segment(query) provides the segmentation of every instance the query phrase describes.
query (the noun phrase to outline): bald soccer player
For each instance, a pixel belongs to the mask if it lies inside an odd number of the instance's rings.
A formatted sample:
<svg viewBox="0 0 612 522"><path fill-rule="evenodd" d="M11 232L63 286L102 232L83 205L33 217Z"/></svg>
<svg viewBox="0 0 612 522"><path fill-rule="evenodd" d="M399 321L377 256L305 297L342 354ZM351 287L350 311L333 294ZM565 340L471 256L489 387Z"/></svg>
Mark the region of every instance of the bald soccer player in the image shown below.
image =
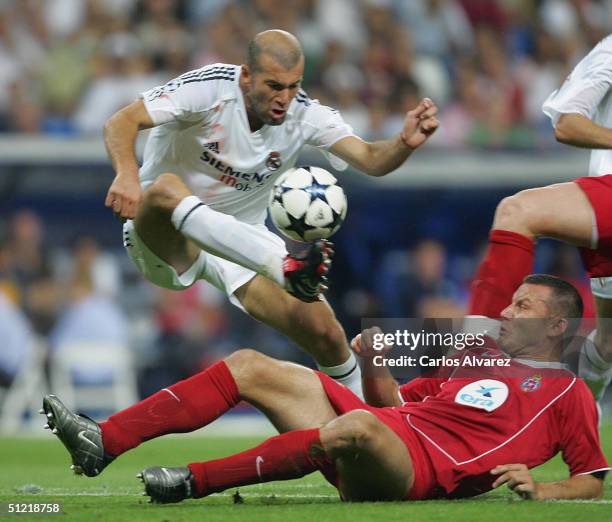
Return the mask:
<svg viewBox="0 0 612 522"><path fill-rule="evenodd" d="M369 143L357 137L336 110L314 101L300 88L304 67L304 55L296 37L284 31L272 30L260 33L249 43L246 63L241 66L217 63L187 73L145 93L138 99L112 116L105 125L105 142L116 173L105 202L125 222L123 233L127 253L145 278L159 286L176 290L186 289L202 278L224 292L232 303L250 315L284 333L316 359L319 369L361 396L360 368L347 343L345 334L322 294L331 250L325 242L315 243L304 258L288 255L284 242L264 226L270 193L277 178L294 165L305 143L330 153L345 167L347 163L371 176L383 176L399 167L437 129L437 108L430 99L423 99L416 108L407 113L403 130L391 139ZM152 128L145 149L143 166L139 167L133 146L139 130Z"/></svg>

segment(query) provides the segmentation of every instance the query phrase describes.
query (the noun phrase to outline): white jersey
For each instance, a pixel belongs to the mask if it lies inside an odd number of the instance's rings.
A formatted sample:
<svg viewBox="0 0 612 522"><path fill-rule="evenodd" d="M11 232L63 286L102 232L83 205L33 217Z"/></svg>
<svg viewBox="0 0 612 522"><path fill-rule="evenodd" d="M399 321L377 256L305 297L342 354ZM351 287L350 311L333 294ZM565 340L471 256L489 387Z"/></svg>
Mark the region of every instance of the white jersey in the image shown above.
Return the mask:
<svg viewBox="0 0 612 522"><path fill-rule="evenodd" d="M184 74L164 85L143 93L142 97L146 108L156 126L151 132L145 148L143 165L140 171L141 185L146 188L162 173L169 172L179 175L196 195L212 209L231 215L244 222L255 224L264 222L271 189L276 178L294 165L304 144L308 144L325 150L342 138L353 135L353 131L337 111L312 100L301 90L289 105L284 123L277 126L265 125L254 133L250 130L242 92L239 85L241 66L222 64L213 64Z"/></svg>
<svg viewBox="0 0 612 522"><path fill-rule="evenodd" d="M551 120L554 127L562 114L573 113L578 113L588 118L598 125L608 128L612 128L612 34L597 44L587 56L580 61L560 88L551 94L543 105L543 111ZM589 170L589 176L598 176L612 173L612 149L600 149L591 151Z"/></svg>

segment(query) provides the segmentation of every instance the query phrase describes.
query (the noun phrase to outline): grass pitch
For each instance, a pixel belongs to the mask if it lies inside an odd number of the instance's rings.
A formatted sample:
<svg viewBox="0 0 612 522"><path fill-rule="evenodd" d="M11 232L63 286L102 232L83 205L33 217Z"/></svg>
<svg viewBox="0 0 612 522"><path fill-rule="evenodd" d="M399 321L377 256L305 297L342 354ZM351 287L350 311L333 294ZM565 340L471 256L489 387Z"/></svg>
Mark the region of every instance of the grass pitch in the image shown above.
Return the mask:
<svg viewBox="0 0 612 522"><path fill-rule="evenodd" d="M335 490L317 473L299 480L239 488L243 503L234 504L232 491L199 500L190 500L174 505L151 505L141 496L142 488L135 476L142 468L153 465L175 466L228 455L259 443L261 439L245 438L200 438L173 436L149 442L118 459L98 478L75 477L68 468L70 459L59 442L52 437L31 439L0 438L0 520L58 520L154 522L207 521L262 521L271 522L369 520L413 522L418 521L488 521L565 520L612 521L612 479L607 480L604 500L595 501L526 502L519 499L504 487L471 500L348 504L341 503ZM13 503L61 503L63 514L27 515L7 514L8 502ZM566 477L566 469L561 459L557 458L534 471L537 480L558 480ZM612 461L612 423L602 428L604 451Z"/></svg>

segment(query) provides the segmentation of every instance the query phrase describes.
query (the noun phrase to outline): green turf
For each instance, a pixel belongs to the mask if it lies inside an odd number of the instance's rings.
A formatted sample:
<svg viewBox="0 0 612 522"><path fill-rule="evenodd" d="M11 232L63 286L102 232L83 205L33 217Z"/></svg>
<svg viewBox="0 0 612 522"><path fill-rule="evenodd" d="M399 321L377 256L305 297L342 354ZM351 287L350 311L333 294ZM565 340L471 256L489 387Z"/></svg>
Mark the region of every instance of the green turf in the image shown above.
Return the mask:
<svg viewBox="0 0 612 522"><path fill-rule="evenodd" d="M0 439L0 500L4 514L0 514L0 520L13 520L154 521L279 521L317 521L400 520L404 522L423 521L479 521L496 522L507 520L518 522L533 520L612 521L612 480L607 481L604 502L525 502L504 488L474 499L459 501L427 501L423 502L344 504L339 502L335 491L317 473L296 481L274 483L241 488L242 504L234 505L232 498L233 491L200 500L191 500L175 505L149 505L140 494L142 490L135 474L144 467L152 465L183 465L188 462L224 456L256 444L260 440L240 438L193 438L176 436L150 442L117 460L100 477L92 479L74 476L68 469L69 461L63 447L54 439ZM6 502L58 502L62 504L64 515L6 515ZM537 480L556 480L566 477L566 468L559 458L534 471ZM612 425L607 425L601 430L605 453L612 459Z"/></svg>

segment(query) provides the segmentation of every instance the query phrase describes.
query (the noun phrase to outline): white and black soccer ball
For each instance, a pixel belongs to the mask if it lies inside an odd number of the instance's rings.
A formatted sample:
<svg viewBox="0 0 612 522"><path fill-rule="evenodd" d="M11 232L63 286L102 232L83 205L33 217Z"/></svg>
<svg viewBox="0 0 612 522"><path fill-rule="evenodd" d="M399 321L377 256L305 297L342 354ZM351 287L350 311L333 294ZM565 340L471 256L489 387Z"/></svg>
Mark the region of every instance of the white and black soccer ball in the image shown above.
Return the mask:
<svg viewBox="0 0 612 522"><path fill-rule="evenodd" d="M276 181L269 207L270 216L275 225L283 235L294 240L307 242L330 237L339 229L344 220L347 210L347 200L343 189L339 186L335 177L325 169L317 167L305 166L291 169L286 172Z"/></svg>

